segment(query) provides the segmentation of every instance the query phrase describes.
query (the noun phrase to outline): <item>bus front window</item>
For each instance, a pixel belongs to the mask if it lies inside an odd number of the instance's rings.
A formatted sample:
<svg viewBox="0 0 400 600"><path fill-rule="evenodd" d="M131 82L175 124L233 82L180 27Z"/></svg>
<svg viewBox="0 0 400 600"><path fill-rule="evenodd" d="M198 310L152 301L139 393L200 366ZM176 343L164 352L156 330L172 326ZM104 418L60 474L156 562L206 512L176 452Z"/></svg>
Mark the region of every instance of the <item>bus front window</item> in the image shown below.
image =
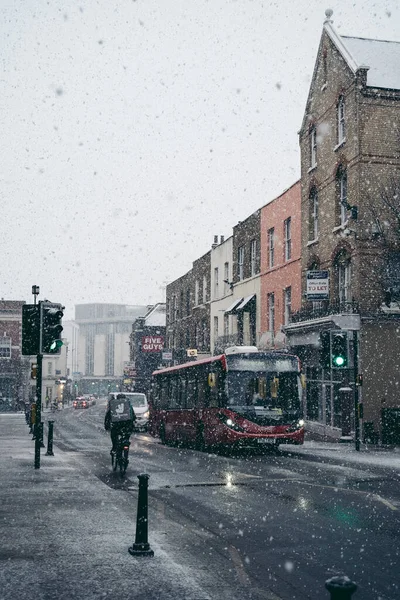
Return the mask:
<svg viewBox="0 0 400 600"><path fill-rule="evenodd" d="M227 399L228 407L234 408L237 412L255 414L257 422L270 418L274 419L284 415L298 417L301 411L301 405L298 381L298 372L270 373L260 373L241 371L229 371L227 378Z"/></svg>

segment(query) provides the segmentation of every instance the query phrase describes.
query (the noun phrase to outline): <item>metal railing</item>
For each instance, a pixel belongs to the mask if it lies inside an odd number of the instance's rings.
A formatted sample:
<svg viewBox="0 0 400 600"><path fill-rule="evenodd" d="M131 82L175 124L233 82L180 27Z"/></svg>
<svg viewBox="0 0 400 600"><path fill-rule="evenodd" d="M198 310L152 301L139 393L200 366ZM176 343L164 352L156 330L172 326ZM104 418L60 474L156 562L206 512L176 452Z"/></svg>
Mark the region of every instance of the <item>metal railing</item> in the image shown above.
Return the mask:
<svg viewBox="0 0 400 600"><path fill-rule="evenodd" d="M329 303L325 301L316 303L308 302L303 308L291 315L291 324L323 317L335 314L359 314L359 307L358 303L354 301L344 302L337 302Z"/></svg>

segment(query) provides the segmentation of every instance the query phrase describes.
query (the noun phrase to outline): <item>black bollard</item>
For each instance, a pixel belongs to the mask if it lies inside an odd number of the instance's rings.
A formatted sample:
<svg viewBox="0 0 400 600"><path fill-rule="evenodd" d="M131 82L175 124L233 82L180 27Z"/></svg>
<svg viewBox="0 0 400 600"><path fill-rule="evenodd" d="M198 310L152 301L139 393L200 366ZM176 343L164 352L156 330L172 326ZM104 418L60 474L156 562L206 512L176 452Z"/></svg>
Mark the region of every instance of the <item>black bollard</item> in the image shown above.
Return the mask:
<svg viewBox="0 0 400 600"><path fill-rule="evenodd" d="M352 595L357 589L357 585L346 576L335 576L325 582L325 588L329 591L331 596L331 600L351 600Z"/></svg>
<svg viewBox="0 0 400 600"><path fill-rule="evenodd" d="M138 474L139 484L138 504L135 543L128 550L132 556L153 556L154 552L150 547L148 540L148 484L149 474Z"/></svg>
<svg viewBox="0 0 400 600"><path fill-rule="evenodd" d="M42 448L46 447L45 446L43 442L43 435L44 425L42 421L39 426L39 433L40 447Z"/></svg>
<svg viewBox="0 0 400 600"><path fill-rule="evenodd" d="M48 442L46 456L54 456L53 449L53 429L54 421L48 421Z"/></svg>

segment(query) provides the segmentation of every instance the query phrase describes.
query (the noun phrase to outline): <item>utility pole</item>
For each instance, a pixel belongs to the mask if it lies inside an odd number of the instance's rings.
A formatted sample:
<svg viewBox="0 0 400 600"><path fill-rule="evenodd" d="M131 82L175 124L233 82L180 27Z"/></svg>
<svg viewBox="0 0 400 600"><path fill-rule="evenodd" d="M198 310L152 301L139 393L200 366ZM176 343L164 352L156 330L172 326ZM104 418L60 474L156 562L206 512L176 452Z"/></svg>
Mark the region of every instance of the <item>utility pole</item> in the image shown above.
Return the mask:
<svg viewBox="0 0 400 600"><path fill-rule="evenodd" d="M360 421L362 405L359 402L359 386L360 380L358 370L358 331L354 330L353 334L354 356L354 404L355 434L354 438L355 444L355 450L360 452Z"/></svg>
<svg viewBox="0 0 400 600"><path fill-rule="evenodd" d="M35 452L34 465L35 469L40 469L40 451L42 439L41 432L41 421L42 399L42 372L43 354L39 353L37 356L37 368L36 391L36 410L35 433Z"/></svg>

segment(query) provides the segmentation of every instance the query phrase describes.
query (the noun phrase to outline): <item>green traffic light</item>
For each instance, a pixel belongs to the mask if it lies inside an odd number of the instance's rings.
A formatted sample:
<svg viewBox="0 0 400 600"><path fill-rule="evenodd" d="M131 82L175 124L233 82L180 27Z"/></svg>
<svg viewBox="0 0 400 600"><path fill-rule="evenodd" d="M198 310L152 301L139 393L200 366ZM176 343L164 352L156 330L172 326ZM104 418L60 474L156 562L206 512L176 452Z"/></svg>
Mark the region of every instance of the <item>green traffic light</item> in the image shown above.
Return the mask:
<svg viewBox="0 0 400 600"><path fill-rule="evenodd" d="M61 340L55 340L50 346L50 351L55 351L62 347L63 345L63 341Z"/></svg>
<svg viewBox="0 0 400 600"><path fill-rule="evenodd" d="M343 366L345 364L345 360L343 356L335 356L333 359L334 364L339 367Z"/></svg>

